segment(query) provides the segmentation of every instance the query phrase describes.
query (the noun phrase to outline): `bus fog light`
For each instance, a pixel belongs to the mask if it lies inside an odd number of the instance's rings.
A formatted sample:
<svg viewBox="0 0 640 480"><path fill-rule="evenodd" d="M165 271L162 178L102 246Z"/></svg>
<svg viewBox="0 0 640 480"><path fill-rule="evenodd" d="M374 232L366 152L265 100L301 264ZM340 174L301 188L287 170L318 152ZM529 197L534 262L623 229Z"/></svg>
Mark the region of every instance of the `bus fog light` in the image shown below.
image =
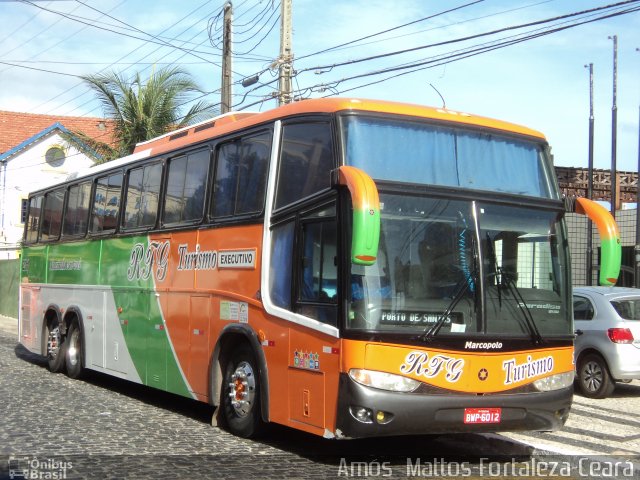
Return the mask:
<svg viewBox="0 0 640 480"><path fill-rule="evenodd" d="M376 416L376 422L379 424L386 424L390 422L392 420L393 416L391 413L382 411L377 411Z"/></svg>
<svg viewBox="0 0 640 480"><path fill-rule="evenodd" d="M356 382L363 385L389 391L402 392L412 392L418 388L420 382L410 378L384 372L361 369L350 369L349 376Z"/></svg>
<svg viewBox="0 0 640 480"><path fill-rule="evenodd" d="M574 379L574 372L564 372L566 373L556 374L542 379L536 380L533 384L538 391L545 392L557 390L569 387L573 383Z"/></svg>
<svg viewBox="0 0 640 480"><path fill-rule="evenodd" d="M370 409L363 407L355 406L351 406L350 411L351 415L357 420L362 423L373 423L373 413Z"/></svg>

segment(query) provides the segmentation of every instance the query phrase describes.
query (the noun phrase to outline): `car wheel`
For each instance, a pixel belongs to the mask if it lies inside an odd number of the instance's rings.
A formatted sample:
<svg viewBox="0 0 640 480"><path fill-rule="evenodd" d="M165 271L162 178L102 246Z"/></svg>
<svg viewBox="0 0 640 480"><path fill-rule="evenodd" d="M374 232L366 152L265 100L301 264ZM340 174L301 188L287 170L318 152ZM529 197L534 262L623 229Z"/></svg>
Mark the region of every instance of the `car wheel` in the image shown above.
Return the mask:
<svg viewBox="0 0 640 480"><path fill-rule="evenodd" d="M615 388L615 384L608 371L606 363L600 355L596 354L587 354L578 362L577 381L579 391L586 397L600 399L611 395Z"/></svg>

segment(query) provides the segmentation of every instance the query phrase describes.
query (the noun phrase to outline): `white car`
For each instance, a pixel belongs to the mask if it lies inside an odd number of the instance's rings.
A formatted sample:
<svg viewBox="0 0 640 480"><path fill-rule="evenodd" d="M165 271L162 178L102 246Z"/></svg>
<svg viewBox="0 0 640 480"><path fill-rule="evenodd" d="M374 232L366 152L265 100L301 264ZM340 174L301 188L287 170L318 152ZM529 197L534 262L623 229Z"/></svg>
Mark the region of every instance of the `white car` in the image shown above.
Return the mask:
<svg viewBox="0 0 640 480"><path fill-rule="evenodd" d="M640 378L640 289L616 287L576 287L573 291L573 303L575 330L576 387L579 392L588 397L595 398L605 398L613 392L617 381L629 381Z"/></svg>

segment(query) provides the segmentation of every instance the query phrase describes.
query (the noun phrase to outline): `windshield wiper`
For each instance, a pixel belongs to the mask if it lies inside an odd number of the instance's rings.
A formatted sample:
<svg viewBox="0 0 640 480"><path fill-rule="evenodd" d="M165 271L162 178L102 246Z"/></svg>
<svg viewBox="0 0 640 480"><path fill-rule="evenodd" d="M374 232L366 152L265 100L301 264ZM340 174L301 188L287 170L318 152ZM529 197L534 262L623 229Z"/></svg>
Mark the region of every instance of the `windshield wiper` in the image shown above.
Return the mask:
<svg viewBox="0 0 640 480"><path fill-rule="evenodd" d="M418 338L423 341L429 341L436 336L446 321L450 316L453 310L458 304L474 282L470 280L475 276L476 272L475 271L464 277L456 294L443 313L439 316L434 325L430 327L425 328L425 332Z"/></svg>
<svg viewBox="0 0 640 480"><path fill-rule="evenodd" d="M519 289L513 280L513 278L501 268L497 266L497 271L499 272L502 282L509 290L518 304L523 317L528 328L532 339L535 344L543 344L543 339L539 331L531 313ZM498 284L498 290L501 288Z"/></svg>

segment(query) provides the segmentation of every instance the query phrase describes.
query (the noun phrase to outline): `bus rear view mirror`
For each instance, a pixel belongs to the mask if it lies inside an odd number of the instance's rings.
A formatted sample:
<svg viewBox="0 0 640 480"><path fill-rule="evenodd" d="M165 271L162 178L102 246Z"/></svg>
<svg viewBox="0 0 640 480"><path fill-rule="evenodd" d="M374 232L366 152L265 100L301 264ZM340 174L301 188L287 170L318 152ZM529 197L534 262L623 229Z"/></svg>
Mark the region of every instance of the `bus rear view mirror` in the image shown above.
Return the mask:
<svg viewBox="0 0 640 480"><path fill-rule="evenodd" d="M615 220L608 210L601 205L585 198L576 198L574 209L575 213L586 215L592 221L596 224L601 240L601 261L599 281L600 285L605 286L611 286L616 284L620 272L621 264L621 247L619 230Z"/></svg>
<svg viewBox="0 0 640 480"><path fill-rule="evenodd" d="M380 233L380 203L377 188L370 176L358 168L349 166L341 166L338 170L337 181L338 185L346 186L350 193L353 206L351 258L352 264L369 266L376 263Z"/></svg>

